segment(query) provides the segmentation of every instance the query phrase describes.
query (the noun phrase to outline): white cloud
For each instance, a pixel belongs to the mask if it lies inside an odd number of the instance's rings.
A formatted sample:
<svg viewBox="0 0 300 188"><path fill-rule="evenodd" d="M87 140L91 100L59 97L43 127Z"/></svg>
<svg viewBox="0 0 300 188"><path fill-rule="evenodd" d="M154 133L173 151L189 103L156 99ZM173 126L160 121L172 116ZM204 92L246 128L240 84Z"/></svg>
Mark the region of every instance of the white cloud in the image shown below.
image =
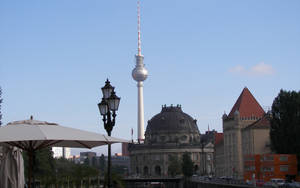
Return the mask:
<svg viewBox="0 0 300 188"><path fill-rule="evenodd" d="M240 73L245 73L246 71L244 67L240 65L238 65L234 67L229 70L230 72L235 73L242 74Z"/></svg>
<svg viewBox="0 0 300 188"><path fill-rule="evenodd" d="M258 76L258 75L262 76L269 75L273 75L275 72L274 68L270 65L266 64L263 62L261 62L249 68L248 69L242 66L243 65L238 65L230 69L229 68L229 72L236 74L248 75L253 76L253 75Z"/></svg>
<svg viewBox="0 0 300 188"><path fill-rule="evenodd" d="M249 72L250 74L259 75L271 75L275 73L275 71L271 65L268 65L263 62L260 63L252 67Z"/></svg>

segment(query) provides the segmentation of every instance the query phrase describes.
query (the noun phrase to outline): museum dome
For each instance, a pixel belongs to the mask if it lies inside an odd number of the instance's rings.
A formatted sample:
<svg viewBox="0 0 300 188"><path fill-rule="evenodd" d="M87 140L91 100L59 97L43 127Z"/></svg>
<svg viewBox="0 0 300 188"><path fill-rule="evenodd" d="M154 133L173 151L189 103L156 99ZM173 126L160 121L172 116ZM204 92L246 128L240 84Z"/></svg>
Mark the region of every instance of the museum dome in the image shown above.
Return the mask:
<svg viewBox="0 0 300 188"><path fill-rule="evenodd" d="M148 122L146 133L147 134L166 132L172 132L179 133L177 132L195 133L199 133L198 126L197 128L196 120L194 119L189 115L183 112L180 105L166 107L168 106L164 105L160 113L156 115L150 120Z"/></svg>
<svg viewBox="0 0 300 188"><path fill-rule="evenodd" d="M145 144L173 143L186 144L191 144L196 143L200 141L200 134L195 120L189 115L183 112L180 105L174 106L169 106L163 105L160 113L154 116L148 123L145 134Z"/></svg>

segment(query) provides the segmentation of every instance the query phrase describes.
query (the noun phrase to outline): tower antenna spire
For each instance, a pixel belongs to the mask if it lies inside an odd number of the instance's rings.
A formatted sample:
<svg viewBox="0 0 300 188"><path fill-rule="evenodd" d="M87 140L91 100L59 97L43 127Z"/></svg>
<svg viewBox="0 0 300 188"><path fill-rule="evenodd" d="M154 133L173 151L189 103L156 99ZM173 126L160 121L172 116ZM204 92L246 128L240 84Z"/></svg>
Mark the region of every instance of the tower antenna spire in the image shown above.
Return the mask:
<svg viewBox="0 0 300 188"><path fill-rule="evenodd" d="M141 34L140 36L141 31L140 16L140 0L137 0L137 21L138 29L137 27L138 31L138 56L142 56L141 51Z"/></svg>

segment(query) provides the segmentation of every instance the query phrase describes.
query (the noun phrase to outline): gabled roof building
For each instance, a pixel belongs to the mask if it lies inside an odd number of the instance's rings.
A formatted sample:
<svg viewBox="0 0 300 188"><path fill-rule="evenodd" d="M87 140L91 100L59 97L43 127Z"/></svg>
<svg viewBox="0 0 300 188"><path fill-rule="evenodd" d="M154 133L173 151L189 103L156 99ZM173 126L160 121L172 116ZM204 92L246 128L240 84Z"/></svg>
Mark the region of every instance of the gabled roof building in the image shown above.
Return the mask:
<svg viewBox="0 0 300 188"><path fill-rule="evenodd" d="M223 122L224 149L223 147L224 155L224 163L225 165L221 168L215 168L222 171L222 173L218 172L215 174L220 174L226 176L243 179L243 158L244 154L256 154L267 153L271 150L268 148L269 138L269 129L270 125L269 121L268 116L260 105L251 93L247 87L245 87L235 103L232 108L229 114L224 113L222 118Z"/></svg>

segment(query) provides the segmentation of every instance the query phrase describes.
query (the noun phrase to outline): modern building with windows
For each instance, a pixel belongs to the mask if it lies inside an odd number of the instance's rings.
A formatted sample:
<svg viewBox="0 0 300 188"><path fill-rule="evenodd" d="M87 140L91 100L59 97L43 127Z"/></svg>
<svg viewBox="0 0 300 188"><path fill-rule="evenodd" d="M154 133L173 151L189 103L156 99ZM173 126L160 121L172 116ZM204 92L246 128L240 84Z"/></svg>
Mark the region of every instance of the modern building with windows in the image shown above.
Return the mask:
<svg viewBox="0 0 300 188"><path fill-rule="evenodd" d="M254 155L245 155L244 158L244 179L247 180L252 180L255 176L255 179L261 179L265 181L265 182L269 181L273 178L277 178L286 179L287 176L294 176L294 179L297 175L297 159L296 155L286 154L263 154L261 155L258 154Z"/></svg>

